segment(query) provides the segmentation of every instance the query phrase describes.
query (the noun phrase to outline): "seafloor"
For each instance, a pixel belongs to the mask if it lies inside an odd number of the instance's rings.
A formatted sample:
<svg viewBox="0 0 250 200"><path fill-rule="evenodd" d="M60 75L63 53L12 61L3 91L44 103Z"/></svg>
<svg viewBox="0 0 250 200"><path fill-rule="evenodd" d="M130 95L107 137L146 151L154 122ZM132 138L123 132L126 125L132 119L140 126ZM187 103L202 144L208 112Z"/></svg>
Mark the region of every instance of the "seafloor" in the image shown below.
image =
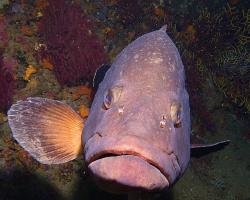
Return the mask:
<svg viewBox="0 0 250 200"><path fill-rule="evenodd" d="M151 199L187 200L250 200L250 58L249 54L250 38L250 6L248 0L207 0L201 1L195 0L157 1L141 0L105 0L101 1L89 0L62 0L58 1L48 0L0 0L0 182L0 200L29 199L128 199L125 195L114 195L101 191L91 180L84 168L84 160L80 158L65 164L48 166L40 164L28 155L17 143L12 137L8 123L6 113L12 103L30 96L38 96L65 101L75 109L83 118L87 117L92 98L91 80L93 76L93 72L101 62L110 63L122 48L139 36L167 24L168 28L167 32L176 44L180 52L186 71L187 85L190 98L192 125L192 142L206 143L219 141L228 139L232 141L225 149L197 158L192 158L189 166L183 177L167 192L152 195ZM74 15L70 11L74 5ZM85 56L76 56L78 52ZM60 15L60 8L65 13ZM80 44L75 45L74 40Z"/></svg>

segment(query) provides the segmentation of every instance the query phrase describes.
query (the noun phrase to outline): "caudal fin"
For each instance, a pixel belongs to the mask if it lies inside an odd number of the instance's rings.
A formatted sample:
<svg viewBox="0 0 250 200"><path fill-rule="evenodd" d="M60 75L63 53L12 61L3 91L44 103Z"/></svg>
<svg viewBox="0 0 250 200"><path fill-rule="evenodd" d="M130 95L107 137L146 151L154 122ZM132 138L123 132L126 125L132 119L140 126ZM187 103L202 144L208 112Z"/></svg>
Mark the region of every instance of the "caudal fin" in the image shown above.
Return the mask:
<svg viewBox="0 0 250 200"><path fill-rule="evenodd" d="M74 159L82 152L82 142L81 138L83 127L83 120L73 109L66 104L59 101L35 97L37 98L29 98L23 101L18 101L16 104L12 105L8 113L8 121L14 137L22 147L30 153L35 159L44 164L55 164L64 163Z"/></svg>

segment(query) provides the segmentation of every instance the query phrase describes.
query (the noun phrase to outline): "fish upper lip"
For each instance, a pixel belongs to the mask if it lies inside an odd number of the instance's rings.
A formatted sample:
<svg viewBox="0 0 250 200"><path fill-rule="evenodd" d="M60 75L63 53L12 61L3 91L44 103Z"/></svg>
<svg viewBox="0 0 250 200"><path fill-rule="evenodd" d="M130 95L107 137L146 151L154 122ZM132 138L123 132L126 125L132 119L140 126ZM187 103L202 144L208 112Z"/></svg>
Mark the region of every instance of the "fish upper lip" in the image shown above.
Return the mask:
<svg viewBox="0 0 250 200"><path fill-rule="evenodd" d="M85 153L85 159L88 165L93 162L99 159L111 156L115 156L130 155L136 156L144 160L151 165L156 168L165 176L169 183L173 183L176 178L182 172L179 165L178 160L174 152L165 152L139 137L134 135L128 135L104 136L100 137L100 135L96 134L89 139L85 145L84 149Z"/></svg>

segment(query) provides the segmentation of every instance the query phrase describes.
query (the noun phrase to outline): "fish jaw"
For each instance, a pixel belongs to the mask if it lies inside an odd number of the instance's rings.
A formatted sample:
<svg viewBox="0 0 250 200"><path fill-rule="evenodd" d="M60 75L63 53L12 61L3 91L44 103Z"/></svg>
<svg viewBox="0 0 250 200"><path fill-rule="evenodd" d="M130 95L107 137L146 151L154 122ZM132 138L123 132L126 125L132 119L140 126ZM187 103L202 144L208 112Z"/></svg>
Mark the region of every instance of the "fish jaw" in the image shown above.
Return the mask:
<svg viewBox="0 0 250 200"><path fill-rule="evenodd" d="M149 191L161 190L169 186L169 183L165 176L155 167L150 164L143 159L137 156L129 155L122 155L120 156L114 156L102 158L97 160L90 163L89 168L97 184L102 188L107 191L117 193L126 193L132 191L144 190Z"/></svg>
<svg viewBox="0 0 250 200"><path fill-rule="evenodd" d="M97 183L101 187L110 192L122 193L137 190L153 192L154 191L160 191L167 188L175 181L176 177L180 177L181 170L176 157L173 152L166 152L157 147L152 145L149 141L146 141L136 135L123 134L111 137L107 136L101 137L96 133L92 138L89 139L85 146L85 159L88 165L90 171Z"/></svg>

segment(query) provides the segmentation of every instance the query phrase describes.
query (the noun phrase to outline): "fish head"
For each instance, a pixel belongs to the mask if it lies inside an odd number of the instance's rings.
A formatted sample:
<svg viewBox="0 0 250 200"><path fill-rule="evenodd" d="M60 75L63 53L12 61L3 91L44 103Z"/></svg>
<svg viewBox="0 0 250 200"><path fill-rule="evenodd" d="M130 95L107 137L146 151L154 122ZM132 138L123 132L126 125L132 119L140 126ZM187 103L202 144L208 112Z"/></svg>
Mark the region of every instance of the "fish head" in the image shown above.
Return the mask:
<svg viewBox="0 0 250 200"><path fill-rule="evenodd" d="M190 149L189 132L190 126L188 96L184 86L184 75L182 63L178 61L178 56L173 58L173 63L181 66L173 72L169 69L169 58L175 56L177 50L172 47L168 47L170 39L164 31L155 31L139 38L121 52L116 59L106 74L98 89L88 118L85 124L83 138L85 158L88 168L96 181L101 187L108 191L118 193L137 191L160 191L168 188L179 178L186 168L190 155ZM151 42L159 37L164 41ZM148 58L145 54L149 54Z"/></svg>

